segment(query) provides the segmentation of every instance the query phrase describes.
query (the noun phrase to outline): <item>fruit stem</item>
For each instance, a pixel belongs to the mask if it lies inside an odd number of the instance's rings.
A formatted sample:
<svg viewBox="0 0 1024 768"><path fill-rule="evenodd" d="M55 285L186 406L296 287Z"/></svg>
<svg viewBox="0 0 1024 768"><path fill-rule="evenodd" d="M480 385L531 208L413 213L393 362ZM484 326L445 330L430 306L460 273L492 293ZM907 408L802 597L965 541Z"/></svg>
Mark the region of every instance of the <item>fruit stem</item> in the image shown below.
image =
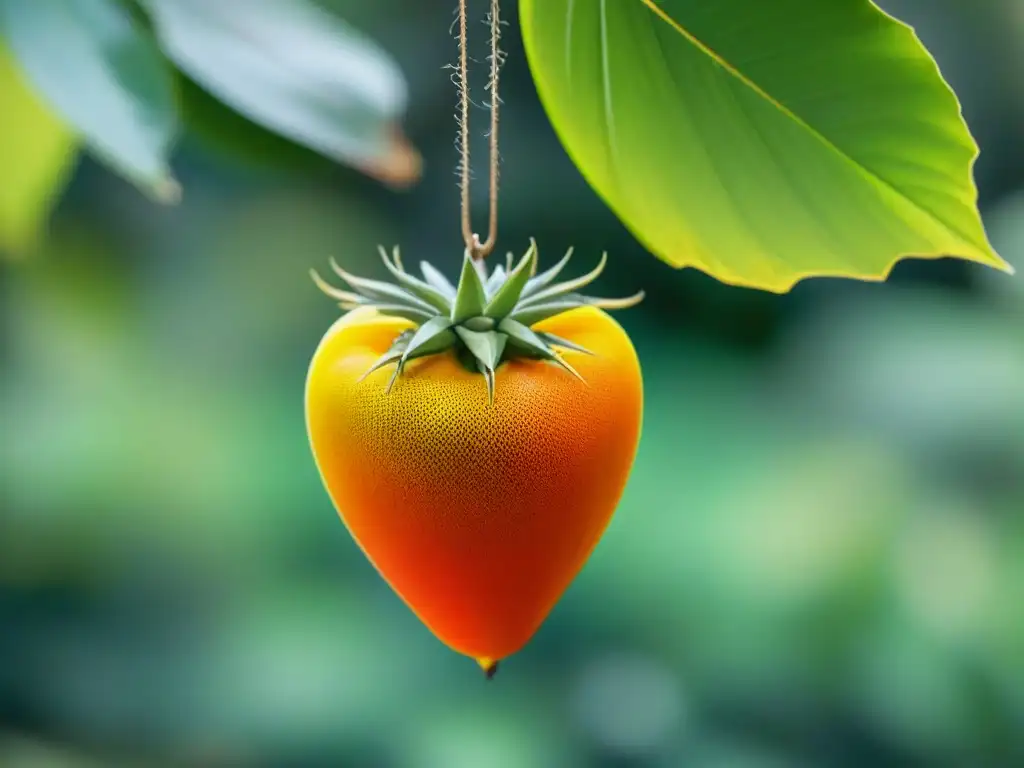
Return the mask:
<svg viewBox="0 0 1024 768"><path fill-rule="evenodd" d="M456 81L459 97L460 109L458 118L459 132L461 212L461 226L464 243L474 260L482 260L494 250L497 241L500 162L499 147L499 76L504 54L500 49L501 26L500 9L500 0L491 0L489 19L491 37L490 74L487 90L491 93L490 104L491 116L489 138L489 219L487 239L483 242L473 230L470 191L471 166L469 140L469 109L467 33L467 0L459 0L459 67Z"/></svg>

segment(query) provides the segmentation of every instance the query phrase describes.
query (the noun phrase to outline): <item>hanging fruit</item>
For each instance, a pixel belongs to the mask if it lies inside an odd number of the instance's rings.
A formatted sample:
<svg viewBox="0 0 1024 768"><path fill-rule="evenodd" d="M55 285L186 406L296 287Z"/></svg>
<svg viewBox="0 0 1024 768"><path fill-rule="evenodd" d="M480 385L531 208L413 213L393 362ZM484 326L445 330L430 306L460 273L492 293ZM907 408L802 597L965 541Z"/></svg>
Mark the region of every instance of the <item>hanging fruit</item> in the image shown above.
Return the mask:
<svg viewBox="0 0 1024 768"><path fill-rule="evenodd" d="M524 647L586 561L613 515L633 463L641 426L642 394L640 366L627 334L604 310L633 306L643 295L615 301L578 294L601 273L605 259L589 275L556 283L571 254L550 269L536 275L537 251L533 244L515 268L497 267L489 273L467 253L457 289L429 264L422 264L422 278L406 272L397 254L381 253L395 283L361 279L332 264L348 290L334 288L313 273L320 287L349 311L325 334L312 360L306 390L306 415L311 444L323 481L347 528L382 576L429 628L452 649L476 659L490 676L499 661Z"/></svg>
<svg viewBox="0 0 1024 768"><path fill-rule="evenodd" d="M306 393L306 419L312 449L325 486L349 532L383 577L439 639L455 650L477 660L490 678L500 661L524 647L587 560L609 522L625 486L637 448L642 412L641 373L636 353L625 331L604 311L634 306L643 293L624 299L597 299L580 293L603 272L606 256L588 275L558 282L572 252L538 275L538 249L533 241L524 256L488 271L485 260L497 242L500 36L499 0L491 0L489 226L485 242L472 231L470 197L469 114L466 0L460 0L458 69L461 226L466 253L457 287L425 261L419 277L405 270L397 249L380 254L393 283L360 278L331 262L344 287L333 287L313 272L313 280L347 312L325 333L310 365Z"/></svg>

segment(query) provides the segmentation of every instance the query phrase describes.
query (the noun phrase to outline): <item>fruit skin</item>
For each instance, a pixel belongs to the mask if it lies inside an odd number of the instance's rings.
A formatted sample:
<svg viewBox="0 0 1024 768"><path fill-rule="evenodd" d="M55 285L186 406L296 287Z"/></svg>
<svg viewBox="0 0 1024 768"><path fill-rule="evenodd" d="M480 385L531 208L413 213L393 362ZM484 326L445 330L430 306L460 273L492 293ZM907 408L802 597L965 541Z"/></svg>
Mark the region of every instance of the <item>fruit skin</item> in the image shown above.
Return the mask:
<svg viewBox="0 0 1024 768"><path fill-rule="evenodd" d="M563 337L595 353L564 352L586 384L549 361L511 360L497 368L495 401L491 405L480 373L466 371L451 351L411 361L389 395L385 391L390 367L359 379L411 323L364 307L346 314L327 331L311 361L306 390L306 417L311 446L325 486L349 532L386 581L443 643L486 664L514 654L528 642L590 555L609 522L624 489L640 437L643 387L638 359L627 334L607 313L585 306L538 323L533 329Z"/></svg>

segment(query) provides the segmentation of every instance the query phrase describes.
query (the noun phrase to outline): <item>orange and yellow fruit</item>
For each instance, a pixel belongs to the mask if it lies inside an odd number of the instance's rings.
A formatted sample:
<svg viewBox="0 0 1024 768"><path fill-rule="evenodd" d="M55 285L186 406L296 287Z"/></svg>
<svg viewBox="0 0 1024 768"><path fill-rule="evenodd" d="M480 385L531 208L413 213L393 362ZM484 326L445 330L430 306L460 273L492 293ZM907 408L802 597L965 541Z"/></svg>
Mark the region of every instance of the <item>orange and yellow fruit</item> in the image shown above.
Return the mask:
<svg viewBox="0 0 1024 768"><path fill-rule="evenodd" d="M536 276L536 250L533 246L518 266L488 277L467 257L458 289L427 267L422 281L405 273L398 258L384 260L400 278L399 286L362 280L337 269L353 291L338 291L317 280L350 311L327 331L310 364L306 394L307 427L315 459L329 494L353 538L388 583L440 640L492 672L497 662L520 650L530 639L587 560L609 522L625 486L639 439L642 405L641 369L628 335L600 306L623 307L640 299L607 302L574 293L601 270L571 283L553 283L561 267Z"/></svg>

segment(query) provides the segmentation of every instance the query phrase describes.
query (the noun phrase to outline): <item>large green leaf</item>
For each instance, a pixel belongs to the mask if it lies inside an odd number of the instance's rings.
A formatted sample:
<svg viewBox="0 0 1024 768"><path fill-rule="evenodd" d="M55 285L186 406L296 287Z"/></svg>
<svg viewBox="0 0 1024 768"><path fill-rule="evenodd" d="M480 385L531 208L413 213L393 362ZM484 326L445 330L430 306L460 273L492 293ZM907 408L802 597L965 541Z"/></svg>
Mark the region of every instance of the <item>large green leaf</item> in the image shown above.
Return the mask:
<svg viewBox="0 0 1024 768"><path fill-rule="evenodd" d="M595 189L646 247L675 267L696 266L725 282L782 292L801 279L817 274L882 280L899 258L955 256L1012 271L990 247L978 213L972 169L978 150L962 118L956 98L913 31L866 0L520 0L520 12L527 53L542 100L569 154Z"/></svg>
<svg viewBox="0 0 1024 768"><path fill-rule="evenodd" d="M94 153L118 171L160 198L172 197L177 189L170 177L166 158L178 128L172 74L156 46L137 29L126 9L111 0L0 0L0 32L34 88L82 137Z"/></svg>
<svg viewBox="0 0 1024 768"><path fill-rule="evenodd" d="M304 0L144 0L163 48L176 64L202 87L250 120L335 160L342 161L394 184L408 183L419 177L419 156L402 136L397 126L406 106L406 83L396 65L381 49L331 14Z"/></svg>
<svg viewBox="0 0 1024 768"><path fill-rule="evenodd" d="M32 247L49 212L62 189L77 153L72 132L42 104L28 86L6 50L0 45L0 132L0 253L21 254Z"/></svg>

